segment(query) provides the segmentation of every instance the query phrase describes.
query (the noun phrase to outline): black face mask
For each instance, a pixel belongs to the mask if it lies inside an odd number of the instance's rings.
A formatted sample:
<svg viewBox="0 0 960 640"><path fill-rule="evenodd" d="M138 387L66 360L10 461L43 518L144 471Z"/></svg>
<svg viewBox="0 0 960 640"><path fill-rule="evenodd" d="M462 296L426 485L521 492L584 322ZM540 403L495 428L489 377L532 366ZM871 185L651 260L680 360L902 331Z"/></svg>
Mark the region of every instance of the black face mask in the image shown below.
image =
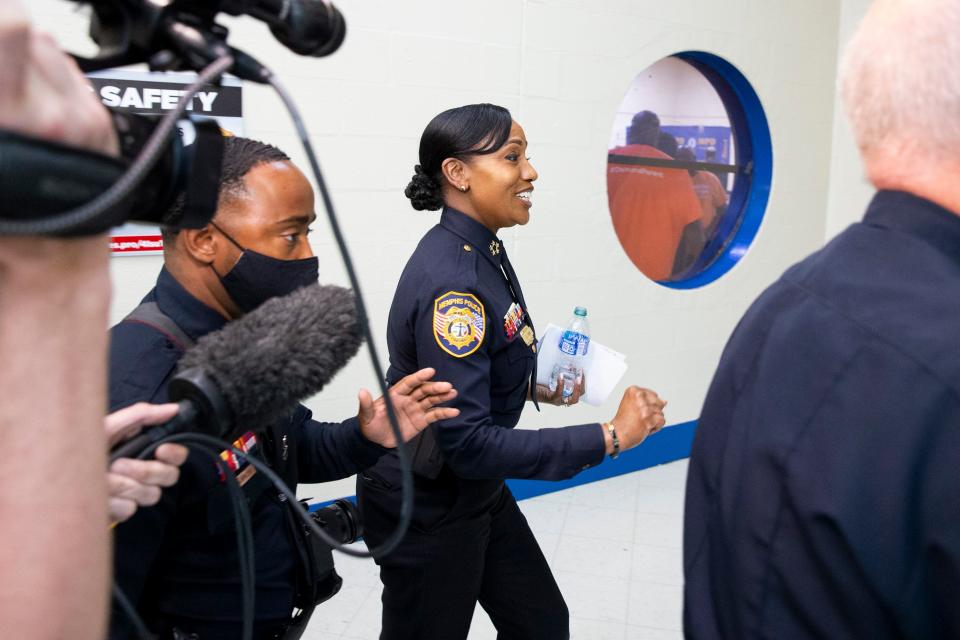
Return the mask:
<svg viewBox="0 0 960 640"><path fill-rule="evenodd" d="M286 295L302 287L314 284L318 281L318 257L290 260L277 259L245 248L215 224L211 224L242 251L241 257L229 272L223 276L217 274L226 292L238 307L245 312L250 312L269 299Z"/></svg>

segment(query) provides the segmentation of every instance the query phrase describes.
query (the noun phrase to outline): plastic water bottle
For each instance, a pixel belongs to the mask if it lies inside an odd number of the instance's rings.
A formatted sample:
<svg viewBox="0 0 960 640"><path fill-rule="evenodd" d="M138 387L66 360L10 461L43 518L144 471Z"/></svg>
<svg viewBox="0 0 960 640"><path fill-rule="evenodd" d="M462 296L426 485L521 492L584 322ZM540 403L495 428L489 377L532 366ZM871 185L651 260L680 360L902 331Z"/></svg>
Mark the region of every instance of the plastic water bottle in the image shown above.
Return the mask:
<svg viewBox="0 0 960 640"><path fill-rule="evenodd" d="M560 352L551 377L550 388L551 392L555 392L558 384L562 384L561 396L565 400L572 396L576 387L582 379L583 371L583 365L589 349L590 331L586 307L576 307L573 316L566 329L562 332L559 347Z"/></svg>

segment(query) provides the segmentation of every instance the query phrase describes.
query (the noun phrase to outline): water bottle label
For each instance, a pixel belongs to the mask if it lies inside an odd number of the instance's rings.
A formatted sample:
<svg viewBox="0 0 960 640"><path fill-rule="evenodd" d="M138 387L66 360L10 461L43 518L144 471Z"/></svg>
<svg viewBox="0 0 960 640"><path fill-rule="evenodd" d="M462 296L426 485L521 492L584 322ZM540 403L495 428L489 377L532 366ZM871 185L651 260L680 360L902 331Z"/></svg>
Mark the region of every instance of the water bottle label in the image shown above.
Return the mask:
<svg viewBox="0 0 960 640"><path fill-rule="evenodd" d="M568 330L563 332L559 347L561 352L567 355L576 356L580 347L580 343L584 336L577 332Z"/></svg>
<svg viewBox="0 0 960 640"><path fill-rule="evenodd" d="M577 334L581 337L578 346L578 355L582 356L586 356L588 352L589 348L590 340L589 336L586 336L582 334Z"/></svg>

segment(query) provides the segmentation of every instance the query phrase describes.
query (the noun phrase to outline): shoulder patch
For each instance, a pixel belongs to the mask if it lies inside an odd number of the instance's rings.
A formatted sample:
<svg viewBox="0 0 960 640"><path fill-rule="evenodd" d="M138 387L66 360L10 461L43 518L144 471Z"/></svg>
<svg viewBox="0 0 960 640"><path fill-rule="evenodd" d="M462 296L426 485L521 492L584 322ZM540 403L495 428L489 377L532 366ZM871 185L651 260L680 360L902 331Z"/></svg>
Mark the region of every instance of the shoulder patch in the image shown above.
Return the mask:
<svg viewBox="0 0 960 640"><path fill-rule="evenodd" d="M453 291L449 291L435 299L433 319L434 336L439 346L450 355L460 358L470 355L478 349L485 334L485 310L478 298L472 294Z"/></svg>

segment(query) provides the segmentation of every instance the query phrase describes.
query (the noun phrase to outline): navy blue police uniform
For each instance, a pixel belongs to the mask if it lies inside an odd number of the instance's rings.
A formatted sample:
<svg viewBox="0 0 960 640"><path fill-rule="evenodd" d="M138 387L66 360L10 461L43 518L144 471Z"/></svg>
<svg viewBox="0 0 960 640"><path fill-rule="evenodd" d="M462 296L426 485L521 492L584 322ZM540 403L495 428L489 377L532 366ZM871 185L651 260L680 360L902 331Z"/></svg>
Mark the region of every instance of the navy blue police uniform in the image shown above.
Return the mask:
<svg viewBox="0 0 960 640"><path fill-rule="evenodd" d="M477 600L484 607L505 639L565 638L568 634L568 611L545 559L503 478L564 479L602 461L606 449L602 428L598 423L539 430L515 429L531 388L535 389L536 337L521 288L502 244L493 232L461 212L447 207L439 223L424 236L402 273L389 314L388 339L390 362L387 377L391 383L423 367L434 367L437 379L450 381L460 394L453 403L460 411L459 417L435 423L416 442L415 507L411 529L396 551L378 560L384 585L382 639L465 639ZM399 516L400 478L397 456L391 453L358 477L358 497L369 545L378 545L391 533Z"/></svg>
<svg viewBox="0 0 960 640"><path fill-rule="evenodd" d="M164 490L158 506L140 509L133 518L115 528L114 577L149 625L164 638L170 638L174 627L201 640L215 639L232 640L241 637L242 599L235 524L224 479L210 458L192 449L176 486ZM246 462L225 456L242 487L251 511L255 557L255 613L257 638L279 637L293 609L296 586L305 561L302 546L297 544L293 515L283 496ZM310 411L301 405L285 419L261 431L262 425L250 425L251 431L237 442L244 451L267 460L291 488L299 481L314 483L347 477L376 461L386 450L362 437L356 417L339 424L313 422ZM139 401L161 403L167 400L166 385L187 345L174 334L150 323L127 319L111 328L109 404L112 411ZM227 319L189 294L165 268L143 302L152 302L192 341L223 327ZM132 625L121 610L116 609L111 624L110 639L135 637Z"/></svg>
<svg viewBox="0 0 960 640"><path fill-rule="evenodd" d="M960 217L931 202L903 192L880 191L863 218L811 256L791 268L752 305L729 340L709 391L692 448L687 487L684 542L685 586L684 626L687 638L960 638L960 502L957 489L960 455Z"/></svg>

